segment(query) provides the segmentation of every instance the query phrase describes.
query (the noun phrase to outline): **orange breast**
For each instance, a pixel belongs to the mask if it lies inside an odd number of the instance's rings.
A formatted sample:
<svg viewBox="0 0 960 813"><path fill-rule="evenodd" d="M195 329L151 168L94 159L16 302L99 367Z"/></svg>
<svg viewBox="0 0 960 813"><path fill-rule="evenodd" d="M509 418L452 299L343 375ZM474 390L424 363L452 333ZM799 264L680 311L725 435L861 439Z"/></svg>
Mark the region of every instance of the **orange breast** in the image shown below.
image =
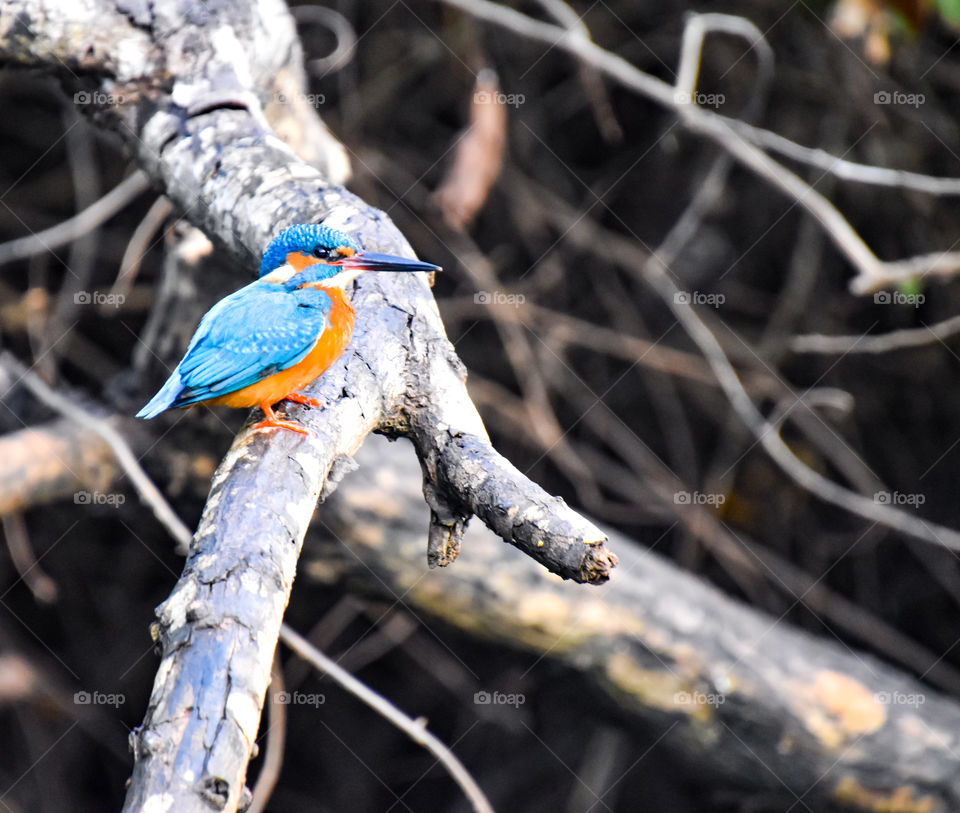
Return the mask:
<svg viewBox="0 0 960 813"><path fill-rule="evenodd" d="M340 288L322 288L333 300L327 326L314 347L303 360L291 367L252 385L205 402L212 405L223 405L233 407L250 407L265 403L274 404L290 394L299 391L318 377L343 353L353 332L355 312Z"/></svg>

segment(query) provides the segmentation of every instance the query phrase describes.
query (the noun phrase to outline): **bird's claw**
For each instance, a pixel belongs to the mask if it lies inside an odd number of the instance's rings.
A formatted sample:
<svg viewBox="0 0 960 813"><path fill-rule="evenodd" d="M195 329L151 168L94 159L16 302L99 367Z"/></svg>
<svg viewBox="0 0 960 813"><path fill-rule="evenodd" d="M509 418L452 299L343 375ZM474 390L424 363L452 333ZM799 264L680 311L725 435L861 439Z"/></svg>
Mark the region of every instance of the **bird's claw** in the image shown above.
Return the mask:
<svg viewBox="0 0 960 813"><path fill-rule="evenodd" d="M309 435L309 430L301 425L294 421L286 420L276 418L274 419L261 421L251 426L251 430L278 428L287 429L294 432L305 435Z"/></svg>
<svg viewBox="0 0 960 813"><path fill-rule="evenodd" d="M291 401L300 404L318 408L324 406L321 401L305 395L297 393L291 393L285 396L285 400Z"/></svg>
<svg viewBox="0 0 960 813"><path fill-rule="evenodd" d="M252 430L267 428L281 428L296 432L297 434L310 435L309 430L297 422L289 420L284 420L278 417L274 411L271 404L264 402L260 406L265 416L265 420L258 422L251 427Z"/></svg>

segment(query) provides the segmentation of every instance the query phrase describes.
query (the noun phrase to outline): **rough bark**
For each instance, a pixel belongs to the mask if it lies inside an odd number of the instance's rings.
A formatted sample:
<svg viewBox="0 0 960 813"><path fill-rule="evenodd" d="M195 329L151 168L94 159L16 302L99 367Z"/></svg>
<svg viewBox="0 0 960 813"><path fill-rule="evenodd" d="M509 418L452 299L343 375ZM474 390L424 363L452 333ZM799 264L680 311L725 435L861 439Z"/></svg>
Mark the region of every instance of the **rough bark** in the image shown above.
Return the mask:
<svg viewBox="0 0 960 813"><path fill-rule="evenodd" d="M783 809L819 810L836 808L876 812L930 813L960 810L960 704L877 659L832 640L815 637L735 601L656 554L611 531L621 562L612 580L593 591L569 590L556 578L508 550L484 527L469 526L464 537L464 552L453 571L424 573L419 552L424 509L412 484L416 469L410 449L372 436L357 457L360 466L323 508L323 521L309 537L301 568L305 578L343 585L403 602L463 631L550 658L591 677L628 719L657 732L670 729L662 741L691 772L711 774L713 786L741 797L762 797L772 810L782 798ZM464 706L471 704L473 685L464 688Z"/></svg>
<svg viewBox="0 0 960 813"><path fill-rule="evenodd" d="M315 388L327 408L297 415L312 431L307 439L284 433L242 432L219 468L180 582L160 609L156 634L164 652L144 725L132 735L136 763L125 809L178 810L235 809L241 797L283 611L291 588L302 540L319 495L335 488L367 433L376 430L409 435L423 460L424 491L433 512L430 541L434 562L452 561L467 517L475 512L511 542L565 578L602 583L616 562L596 527L528 481L492 449L463 384L463 370L445 336L428 286L418 277L363 280L353 298L359 322L350 350ZM229 256L235 258L241 277L253 272L261 248L283 225L321 220L357 235L365 247L410 256L412 250L386 216L336 184L345 174L342 150L307 108L300 50L292 18L280 0L223 4L134 0L43 3L19 0L0 6L0 59L28 66L54 67L100 122L117 130L158 187ZM270 128L268 121L289 126L285 143ZM485 472L481 489L474 478Z"/></svg>
<svg viewBox="0 0 960 813"><path fill-rule="evenodd" d="M545 656L591 678L620 712L621 722L670 732L663 742L688 769L712 774L715 786L739 797L782 798L785 809L801 795L810 810L830 804L861 811L951 811L960 807L956 731L960 729L960 704L904 673L835 641L813 637L733 600L636 543L611 532L622 559L615 578L593 591L573 590L522 557L504 549L495 536L477 525L466 528L464 554L450 571L424 573L423 526L429 511L418 492L418 468L410 446L371 436L357 455L359 470L349 475L322 508L322 522L314 523L300 565L303 578L407 603L468 634ZM115 490L116 467L101 469L102 440L72 424L59 422L43 427L76 452L41 467L21 508L41 503L70 479ZM9 483L18 465L16 455L0 455L0 483ZM200 673L195 685L205 692L210 673ZM472 702L473 685L463 687L465 707ZM5 443L25 442L25 432L4 439ZM130 422L114 421L121 431L129 431Z"/></svg>

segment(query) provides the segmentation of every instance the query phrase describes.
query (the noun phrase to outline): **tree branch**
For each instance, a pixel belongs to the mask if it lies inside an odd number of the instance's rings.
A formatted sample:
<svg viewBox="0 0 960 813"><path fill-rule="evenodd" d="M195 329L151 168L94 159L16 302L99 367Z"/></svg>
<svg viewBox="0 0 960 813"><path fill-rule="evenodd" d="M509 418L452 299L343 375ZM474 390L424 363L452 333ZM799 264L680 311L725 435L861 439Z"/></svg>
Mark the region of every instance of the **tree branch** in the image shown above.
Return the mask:
<svg viewBox="0 0 960 813"><path fill-rule="evenodd" d="M156 634L164 652L143 726L131 736L136 762L125 809L233 810L240 800L283 613L291 589L300 547L318 498L336 487L366 435L374 430L410 435L424 464L424 490L434 515L432 538L446 536L445 549L455 551L469 511L478 514L509 541L565 578L602 583L617 559L603 546L604 534L523 477L492 449L464 386L462 369L446 336L430 292L422 278L362 280L353 298L358 326L350 349L313 389L328 406L298 416L311 430L310 436L245 431L240 434L218 470L180 581L160 609ZM356 235L366 248L411 256L411 248L386 216L330 180L341 176L343 149L327 140L305 162L268 127L267 120L291 125L284 130L295 147L312 143L305 113L302 55L290 14L280 0L197 6L197 15L185 17L173 0L123 3L123 16L106 0L83 5L18 0L0 7L0 58L93 74L99 83L89 108L124 137L140 165L169 199L241 266L253 271L262 246L283 225L320 220Z"/></svg>
<svg viewBox="0 0 960 813"><path fill-rule="evenodd" d="M640 70L623 58L604 49L583 36L558 26L541 22L511 8L486 0L439 0L445 4L529 38L566 51L649 99L677 113L682 123L691 131L710 139L741 164L779 190L814 217L835 245L857 272L850 283L851 292L864 295L911 278L924 276L947 277L960 273L960 252L939 252L892 261L879 259L838 209L811 185L766 154L749 136L757 129L698 106L689 99L689 88L679 85L673 86ZM901 185L908 187L917 179L897 174ZM931 186L942 192L943 184ZM764 139L765 146L777 139Z"/></svg>
<svg viewBox="0 0 960 813"><path fill-rule="evenodd" d="M883 811L957 810L960 806L960 760L953 733L960 724L960 704L908 675L829 637L815 637L733 600L663 558L611 532L623 559L616 578L595 591L570 591L536 566L507 555L484 528L467 528L463 558L451 575L423 574L409 552L418 535L423 510L411 481L413 463L406 450L371 437L358 456L362 468L333 496L323 522L308 539L303 562L304 577L374 592L460 629L545 658L588 676L615 703L619 723L640 723L646 732L668 731L663 741L684 769L712 775L712 787L747 799L763 796L769 809ZM783 579L794 601L819 618L825 618L812 576L806 585L777 568L773 581ZM449 689L467 706L478 686L471 683ZM911 657L911 670L923 671L937 654ZM392 502L383 505L369 496L389 488ZM869 642L885 638L874 633L861 636ZM767 556L742 544L751 557Z"/></svg>

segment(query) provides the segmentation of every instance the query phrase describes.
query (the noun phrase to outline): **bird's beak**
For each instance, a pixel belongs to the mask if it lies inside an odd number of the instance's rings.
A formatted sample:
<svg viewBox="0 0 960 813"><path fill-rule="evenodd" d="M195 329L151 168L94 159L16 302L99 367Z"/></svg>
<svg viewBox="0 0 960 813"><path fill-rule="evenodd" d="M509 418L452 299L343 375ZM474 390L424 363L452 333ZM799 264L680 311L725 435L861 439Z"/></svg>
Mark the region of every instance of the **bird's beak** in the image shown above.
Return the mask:
<svg viewBox="0 0 960 813"><path fill-rule="evenodd" d="M407 272L438 272L443 270L440 266L398 256L368 252L362 252L355 255L332 261L328 264L350 271Z"/></svg>

